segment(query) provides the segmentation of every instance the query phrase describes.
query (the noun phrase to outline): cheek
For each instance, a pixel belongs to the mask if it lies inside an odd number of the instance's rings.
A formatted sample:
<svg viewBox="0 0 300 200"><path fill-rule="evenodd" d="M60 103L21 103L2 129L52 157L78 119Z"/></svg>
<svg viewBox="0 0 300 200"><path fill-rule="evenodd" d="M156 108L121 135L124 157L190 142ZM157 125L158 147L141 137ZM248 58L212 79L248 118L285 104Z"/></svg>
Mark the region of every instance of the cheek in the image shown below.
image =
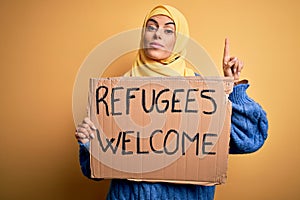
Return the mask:
<svg viewBox="0 0 300 200"><path fill-rule="evenodd" d="M147 45L150 41L151 43L151 38L153 37L151 33L147 33L147 31L144 35L143 42L143 47L147 47Z"/></svg>
<svg viewBox="0 0 300 200"><path fill-rule="evenodd" d="M171 37L166 40L166 44L165 42L168 51L173 51L173 49L175 45L176 40L175 36L173 37Z"/></svg>

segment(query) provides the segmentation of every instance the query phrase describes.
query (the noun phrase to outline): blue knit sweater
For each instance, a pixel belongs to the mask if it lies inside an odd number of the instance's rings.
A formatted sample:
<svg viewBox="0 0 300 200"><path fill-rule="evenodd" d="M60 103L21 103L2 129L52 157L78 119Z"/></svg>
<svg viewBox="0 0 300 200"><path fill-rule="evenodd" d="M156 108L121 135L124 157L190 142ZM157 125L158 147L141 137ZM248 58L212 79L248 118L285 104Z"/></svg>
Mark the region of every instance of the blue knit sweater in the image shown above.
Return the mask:
<svg viewBox="0 0 300 200"><path fill-rule="evenodd" d="M268 123L265 111L261 107L261 106L246 95L246 89L250 86L247 84L241 84L234 87L232 92L229 97L232 103L231 133L230 142L230 148L229 153L233 154L250 153L259 149L264 143L267 137ZM110 189L107 196L107 199L118 199L122 200L133 199L131 200L137 199L142 200L147 199L169 199L190 200L194 199L205 200L214 200L215 186L209 186L189 185L165 183L158 183L138 182L126 180L113 179L111 183ZM90 178L90 167L89 152L87 149L88 144L80 144L80 161L81 169L84 175Z"/></svg>

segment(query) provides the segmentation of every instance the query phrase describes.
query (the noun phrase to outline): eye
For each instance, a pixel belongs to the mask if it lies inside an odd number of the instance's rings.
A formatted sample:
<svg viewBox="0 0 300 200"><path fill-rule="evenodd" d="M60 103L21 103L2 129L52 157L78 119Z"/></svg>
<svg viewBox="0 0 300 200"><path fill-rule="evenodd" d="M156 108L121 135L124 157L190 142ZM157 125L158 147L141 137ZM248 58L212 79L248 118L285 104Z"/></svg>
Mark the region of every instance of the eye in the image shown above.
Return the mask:
<svg viewBox="0 0 300 200"><path fill-rule="evenodd" d="M157 29L158 28L153 25L150 25L146 27L146 30L150 32L155 32Z"/></svg>
<svg viewBox="0 0 300 200"><path fill-rule="evenodd" d="M166 29L164 30L165 34L170 35L174 33L174 31L170 29Z"/></svg>

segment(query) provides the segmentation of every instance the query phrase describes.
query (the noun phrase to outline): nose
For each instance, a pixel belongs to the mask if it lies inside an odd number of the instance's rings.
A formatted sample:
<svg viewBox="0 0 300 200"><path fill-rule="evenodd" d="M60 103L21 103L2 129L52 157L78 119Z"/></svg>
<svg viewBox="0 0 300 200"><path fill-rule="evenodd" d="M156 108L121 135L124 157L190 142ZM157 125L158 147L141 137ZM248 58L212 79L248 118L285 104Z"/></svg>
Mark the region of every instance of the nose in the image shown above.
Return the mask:
<svg viewBox="0 0 300 200"><path fill-rule="evenodd" d="M159 28L158 28L155 33L154 35L155 39L161 39L162 37L162 33L163 29Z"/></svg>

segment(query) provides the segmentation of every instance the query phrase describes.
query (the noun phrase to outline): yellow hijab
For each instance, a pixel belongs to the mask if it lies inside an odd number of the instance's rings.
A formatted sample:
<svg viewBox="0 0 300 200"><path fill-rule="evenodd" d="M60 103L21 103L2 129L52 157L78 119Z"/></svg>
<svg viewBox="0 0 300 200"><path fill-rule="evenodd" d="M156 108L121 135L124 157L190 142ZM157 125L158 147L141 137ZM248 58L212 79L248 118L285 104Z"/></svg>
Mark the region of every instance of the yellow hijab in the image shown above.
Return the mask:
<svg viewBox="0 0 300 200"><path fill-rule="evenodd" d="M139 51L136 59L131 70L126 73L125 76L151 76L155 77L162 76L195 76L193 70L187 68L184 58L186 51L185 47L189 37L189 30L187 22L183 14L176 9L170 6L164 5L160 5L151 10L145 18L143 25L142 37ZM146 56L143 49L143 45L144 29L148 20L154 15L163 15L167 16L173 20L175 24L176 32L176 42L174 46L173 52L170 57L164 60L156 61L151 59Z"/></svg>

